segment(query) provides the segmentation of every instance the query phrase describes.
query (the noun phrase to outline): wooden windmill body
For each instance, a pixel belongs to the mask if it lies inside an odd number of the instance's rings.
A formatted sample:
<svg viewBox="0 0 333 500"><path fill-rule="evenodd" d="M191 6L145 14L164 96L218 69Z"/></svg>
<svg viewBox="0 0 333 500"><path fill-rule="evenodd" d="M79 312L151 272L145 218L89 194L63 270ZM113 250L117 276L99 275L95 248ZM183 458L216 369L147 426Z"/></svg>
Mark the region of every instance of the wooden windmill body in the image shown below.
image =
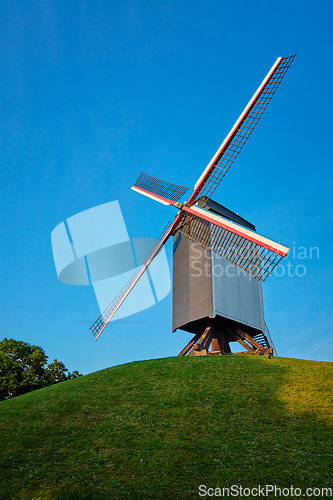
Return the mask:
<svg viewBox="0 0 333 500"><path fill-rule="evenodd" d="M195 335L178 355L231 354L230 342L238 342L246 349L241 353L273 355L272 341L266 336L261 284L273 271L283 257L287 255L289 248L258 234L252 224L211 199L212 195L246 143L294 59L294 55L289 57L279 57L274 64L194 186L194 190L186 202L178 202L188 189L141 173L133 186L133 190L165 205L171 205L178 209L175 219L167 225L144 261L102 314L90 328L96 340L169 238L173 236L173 330L182 329Z"/></svg>
<svg viewBox="0 0 333 500"><path fill-rule="evenodd" d="M249 273L211 250L203 248L184 234L181 227L173 235L173 286L172 309L172 328L174 333L178 328L195 335L179 355L201 355L209 353L218 355L231 353L230 342L238 342L246 349L243 353L252 354L256 353L271 355L273 350L265 334L265 325L262 286L261 280L256 279ZM230 219L254 230L254 226L247 221L216 203L209 200L207 208L213 206L215 213L226 216L226 210Z"/></svg>

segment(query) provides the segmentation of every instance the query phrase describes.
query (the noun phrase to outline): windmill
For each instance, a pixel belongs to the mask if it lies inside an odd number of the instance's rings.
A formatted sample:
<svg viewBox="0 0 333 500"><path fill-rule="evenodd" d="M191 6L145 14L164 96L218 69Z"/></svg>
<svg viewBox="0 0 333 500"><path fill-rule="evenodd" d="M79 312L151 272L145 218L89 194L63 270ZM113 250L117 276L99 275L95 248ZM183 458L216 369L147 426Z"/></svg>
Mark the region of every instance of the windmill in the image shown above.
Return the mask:
<svg viewBox="0 0 333 500"><path fill-rule="evenodd" d="M179 203L188 188L160 180L142 172L132 187L133 190L165 205L171 205L179 210L174 220L168 223L146 258L106 309L90 328L96 340L169 238L173 235L173 330L182 329L195 335L178 355L231 354L230 342L239 342L246 350L238 354L259 354L271 356L273 352L272 343L264 322L261 282L265 280L288 252L289 248L258 234L252 224L210 198L230 168L250 136L294 59L293 55L278 58L196 183L193 192L186 202ZM218 275L211 271L220 266ZM204 268L211 273L197 272Z"/></svg>

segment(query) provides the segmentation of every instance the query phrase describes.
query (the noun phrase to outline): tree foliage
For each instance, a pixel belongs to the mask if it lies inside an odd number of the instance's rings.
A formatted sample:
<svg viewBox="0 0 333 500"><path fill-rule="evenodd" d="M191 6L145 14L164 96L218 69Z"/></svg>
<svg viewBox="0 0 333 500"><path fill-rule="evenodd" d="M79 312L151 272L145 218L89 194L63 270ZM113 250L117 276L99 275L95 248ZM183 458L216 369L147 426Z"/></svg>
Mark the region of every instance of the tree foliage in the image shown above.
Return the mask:
<svg viewBox="0 0 333 500"><path fill-rule="evenodd" d="M46 366L48 357L45 352L41 347L17 340L4 338L0 343L0 400L4 400L19 395L50 385L81 376L77 370L71 373L67 370L64 364L56 359L50 364Z"/></svg>

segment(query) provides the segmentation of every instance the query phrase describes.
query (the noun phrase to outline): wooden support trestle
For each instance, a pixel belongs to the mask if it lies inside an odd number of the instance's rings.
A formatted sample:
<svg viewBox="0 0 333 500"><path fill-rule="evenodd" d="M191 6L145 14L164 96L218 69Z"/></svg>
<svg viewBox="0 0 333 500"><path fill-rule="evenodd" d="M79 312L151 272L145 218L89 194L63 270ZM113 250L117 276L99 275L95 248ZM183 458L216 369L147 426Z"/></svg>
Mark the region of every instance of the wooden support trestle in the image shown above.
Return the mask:
<svg viewBox="0 0 333 500"><path fill-rule="evenodd" d="M229 343L236 341L244 347L246 351L232 353L243 355L264 355L270 357L273 355L273 350L270 346L264 334L260 334L260 341L256 340L248 333L244 331L236 324L219 320L221 319L214 318L204 330L202 334L200 333L195 334L191 341L182 349L178 356L186 356L221 355L232 354Z"/></svg>

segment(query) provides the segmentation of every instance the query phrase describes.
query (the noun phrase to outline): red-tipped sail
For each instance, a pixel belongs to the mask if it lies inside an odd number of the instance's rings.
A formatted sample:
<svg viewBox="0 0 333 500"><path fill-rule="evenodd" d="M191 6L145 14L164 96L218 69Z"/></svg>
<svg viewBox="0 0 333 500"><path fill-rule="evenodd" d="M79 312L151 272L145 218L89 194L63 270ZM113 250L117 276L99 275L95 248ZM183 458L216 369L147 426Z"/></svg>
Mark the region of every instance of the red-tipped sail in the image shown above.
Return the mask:
<svg viewBox="0 0 333 500"><path fill-rule="evenodd" d="M287 255L289 248L230 221L198 207L182 207L185 211L183 221L179 229L181 232L200 245L215 252L234 264L248 272L258 279L264 281L271 274L282 258Z"/></svg>
<svg viewBox="0 0 333 500"><path fill-rule="evenodd" d="M188 201L191 206L198 197L204 195L210 198L217 187L230 168L250 136L277 89L295 57L296 55L285 57L279 57L240 116L224 141L196 183L194 191Z"/></svg>
<svg viewBox="0 0 333 500"><path fill-rule="evenodd" d="M166 199L176 202L188 191L188 188L167 182L157 178L153 177L141 172L132 189L139 188L144 192L141 194L147 193L154 194Z"/></svg>

